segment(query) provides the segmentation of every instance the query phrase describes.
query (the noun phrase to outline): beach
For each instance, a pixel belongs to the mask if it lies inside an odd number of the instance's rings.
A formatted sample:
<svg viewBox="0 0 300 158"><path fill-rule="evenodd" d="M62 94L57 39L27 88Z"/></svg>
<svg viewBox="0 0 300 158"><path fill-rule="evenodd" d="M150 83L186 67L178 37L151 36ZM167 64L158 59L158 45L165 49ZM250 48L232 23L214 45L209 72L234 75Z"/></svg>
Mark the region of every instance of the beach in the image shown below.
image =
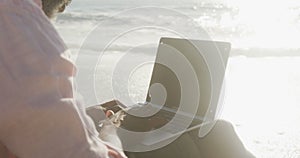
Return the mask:
<svg viewBox="0 0 300 158"><path fill-rule="evenodd" d="M237 10L220 5L204 5L173 7L171 8L186 13L200 26L210 32L211 39L232 42L232 49L226 70L225 83L226 87L224 105L220 119L224 119L233 123L239 136L250 151L259 158L296 158L300 157L300 75L300 52L294 39L288 44L281 44L280 40L275 40L273 44L262 45L262 40L268 40L268 38L260 38L257 34L251 35L251 31L238 22L235 17ZM169 26L168 20L182 24L185 20L174 16L165 16L165 13L160 16L146 16L141 12L135 16L130 16L126 14L117 14L122 10L129 9L115 5L108 7L101 7L88 10L84 6L76 5L58 18L54 24L72 52L72 58L81 71L80 74L85 76L85 79L79 80L80 90L87 106L107 101L115 97L111 87L120 87L124 85L118 85L118 77L122 78L122 74L114 74L115 69L121 59L129 53L133 53L132 57L125 62L129 63L143 59L149 61L154 61L156 53L142 53L147 49L154 47L158 37L172 35L172 33L154 29L144 28L132 33L124 35L111 43L107 49L106 38L110 38L121 28L129 28L141 23L148 27L151 23L161 26ZM149 64L138 68L129 80L129 94L135 102L144 101L153 65ZM88 40L94 29L100 27L103 34L97 39L93 39L94 43L85 47L81 46ZM127 51L134 48L139 44L146 46L136 51ZM93 87L84 87L89 81L94 81ZM178 28L183 32L187 31L186 28ZM91 99L92 94L97 97ZM149 41L153 42L147 45Z"/></svg>

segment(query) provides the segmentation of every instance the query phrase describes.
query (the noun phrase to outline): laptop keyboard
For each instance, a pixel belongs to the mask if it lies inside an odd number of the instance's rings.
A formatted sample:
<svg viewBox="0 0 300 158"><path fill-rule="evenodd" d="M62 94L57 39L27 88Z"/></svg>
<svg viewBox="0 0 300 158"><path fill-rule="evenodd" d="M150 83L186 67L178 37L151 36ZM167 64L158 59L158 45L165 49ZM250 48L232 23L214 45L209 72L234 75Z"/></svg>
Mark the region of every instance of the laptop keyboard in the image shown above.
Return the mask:
<svg viewBox="0 0 300 158"><path fill-rule="evenodd" d="M137 115L146 117L148 116L152 117L159 118L158 120L163 120L164 123L158 126L154 126L153 129L154 130L158 128L166 132L174 134L176 133L183 132L190 127L201 124L202 120L197 117L192 117L191 114L184 112L180 112L175 109L167 107L160 108L162 107L160 106L149 104L143 104L145 105L140 105L136 107L131 109L129 113L134 115L138 117ZM176 114L176 119L175 117Z"/></svg>
<svg viewBox="0 0 300 158"><path fill-rule="evenodd" d="M176 116L177 117L173 117L176 115L172 112L168 111L162 109L159 113L158 116L167 119L169 122L162 128L161 129L167 132L174 133L182 132L189 127L189 126L192 121L190 119L192 118L188 118L185 116L177 113Z"/></svg>

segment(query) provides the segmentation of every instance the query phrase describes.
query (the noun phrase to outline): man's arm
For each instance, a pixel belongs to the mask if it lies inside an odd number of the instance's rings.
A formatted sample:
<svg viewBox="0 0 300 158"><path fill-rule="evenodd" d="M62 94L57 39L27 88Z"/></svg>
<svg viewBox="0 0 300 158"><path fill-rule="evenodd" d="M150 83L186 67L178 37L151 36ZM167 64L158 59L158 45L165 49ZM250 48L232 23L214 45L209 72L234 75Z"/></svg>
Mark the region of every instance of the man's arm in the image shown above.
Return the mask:
<svg viewBox="0 0 300 158"><path fill-rule="evenodd" d="M12 152L18 157L27 158L37 158L41 157L48 158L78 158L95 158L120 157L120 152L111 148L98 138L98 134L92 122L73 96L72 77L74 74L74 65L66 58L64 53L67 49L59 36L40 8L29 1L21 1L11 0L0 4L0 17L1 25L0 30L1 34L0 39L0 81L1 93L0 98L1 102L0 109L0 141Z"/></svg>

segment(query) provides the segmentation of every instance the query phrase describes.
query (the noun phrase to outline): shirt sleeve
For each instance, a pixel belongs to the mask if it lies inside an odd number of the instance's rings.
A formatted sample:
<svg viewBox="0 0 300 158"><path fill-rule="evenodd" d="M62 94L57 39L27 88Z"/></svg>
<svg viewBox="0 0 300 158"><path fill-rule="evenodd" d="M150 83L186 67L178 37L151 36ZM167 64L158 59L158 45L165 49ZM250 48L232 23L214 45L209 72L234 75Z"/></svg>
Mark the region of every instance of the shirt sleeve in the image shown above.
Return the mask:
<svg viewBox="0 0 300 158"><path fill-rule="evenodd" d="M84 109L73 96L73 90L72 79L75 71L74 66L66 57L66 47L61 39L51 24L41 10L41 9L26 0L3 0L0 4L0 99L0 141L11 151L19 157L26 158L89 158L108 158L107 147L102 141L98 139L98 134L90 118L85 114Z"/></svg>

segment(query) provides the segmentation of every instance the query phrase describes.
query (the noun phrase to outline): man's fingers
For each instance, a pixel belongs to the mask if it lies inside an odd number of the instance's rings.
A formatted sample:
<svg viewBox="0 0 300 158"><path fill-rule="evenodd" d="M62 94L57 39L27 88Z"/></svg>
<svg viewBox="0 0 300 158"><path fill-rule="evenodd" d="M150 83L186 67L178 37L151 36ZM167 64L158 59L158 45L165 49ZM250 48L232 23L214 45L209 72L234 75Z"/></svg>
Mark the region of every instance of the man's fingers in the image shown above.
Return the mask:
<svg viewBox="0 0 300 158"><path fill-rule="evenodd" d="M106 112L106 117L108 117L108 118L116 114L113 112L115 111L109 110L107 111Z"/></svg>

